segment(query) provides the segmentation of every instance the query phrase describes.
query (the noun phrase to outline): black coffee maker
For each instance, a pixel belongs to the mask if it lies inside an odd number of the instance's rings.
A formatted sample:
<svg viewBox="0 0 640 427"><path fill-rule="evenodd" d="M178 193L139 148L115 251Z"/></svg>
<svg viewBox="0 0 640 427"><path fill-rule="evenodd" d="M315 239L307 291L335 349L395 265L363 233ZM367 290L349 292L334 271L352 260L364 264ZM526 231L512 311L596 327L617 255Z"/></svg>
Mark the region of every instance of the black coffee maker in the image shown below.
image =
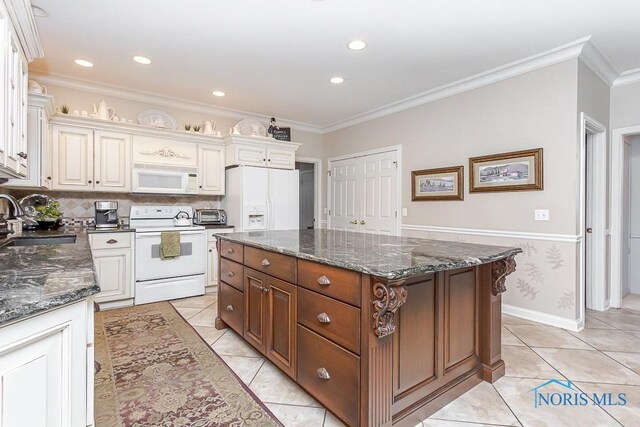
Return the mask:
<svg viewBox="0 0 640 427"><path fill-rule="evenodd" d="M94 203L95 209L95 224L96 228L117 228L119 225L117 209L118 209L118 203L114 201L97 201Z"/></svg>

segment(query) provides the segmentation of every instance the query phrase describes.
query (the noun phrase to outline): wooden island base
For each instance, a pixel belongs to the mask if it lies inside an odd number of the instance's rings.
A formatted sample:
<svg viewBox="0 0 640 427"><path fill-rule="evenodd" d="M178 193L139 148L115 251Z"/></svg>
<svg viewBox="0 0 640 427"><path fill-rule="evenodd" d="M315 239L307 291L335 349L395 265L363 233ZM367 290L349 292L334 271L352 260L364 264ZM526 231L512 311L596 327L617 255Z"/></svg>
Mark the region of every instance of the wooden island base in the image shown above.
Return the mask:
<svg viewBox="0 0 640 427"><path fill-rule="evenodd" d="M390 280L220 239L220 284L216 328L230 327L349 426L414 426L482 381L494 382L505 374L505 366L501 358L501 299L505 277L516 268L512 255L489 263Z"/></svg>

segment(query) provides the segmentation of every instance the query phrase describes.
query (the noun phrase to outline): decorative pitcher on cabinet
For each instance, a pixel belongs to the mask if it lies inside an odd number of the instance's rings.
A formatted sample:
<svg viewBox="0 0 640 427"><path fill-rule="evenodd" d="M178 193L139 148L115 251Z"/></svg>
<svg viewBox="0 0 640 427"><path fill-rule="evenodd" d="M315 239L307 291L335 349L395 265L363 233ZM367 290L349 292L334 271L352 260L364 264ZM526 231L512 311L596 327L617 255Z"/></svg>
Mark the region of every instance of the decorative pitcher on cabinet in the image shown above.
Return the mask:
<svg viewBox="0 0 640 427"><path fill-rule="evenodd" d="M112 120L115 115L115 109L112 107L108 107L105 101L103 99L97 107L96 104L92 104L93 109L93 113L96 118L104 120Z"/></svg>

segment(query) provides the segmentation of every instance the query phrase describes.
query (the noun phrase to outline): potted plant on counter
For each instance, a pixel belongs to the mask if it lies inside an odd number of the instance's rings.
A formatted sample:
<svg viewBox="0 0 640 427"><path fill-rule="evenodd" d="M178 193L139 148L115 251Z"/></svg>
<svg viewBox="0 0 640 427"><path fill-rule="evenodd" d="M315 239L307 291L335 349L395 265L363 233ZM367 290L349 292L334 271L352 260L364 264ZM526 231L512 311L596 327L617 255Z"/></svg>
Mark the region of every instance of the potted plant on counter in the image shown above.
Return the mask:
<svg viewBox="0 0 640 427"><path fill-rule="evenodd" d="M34 207L35 213L34 217L38 223L40 229L47 230L58 227L62 217L62 213L58 210L59 206L59 202L52 200L48 200L47 204L43 205L38 205Z"/></svg>

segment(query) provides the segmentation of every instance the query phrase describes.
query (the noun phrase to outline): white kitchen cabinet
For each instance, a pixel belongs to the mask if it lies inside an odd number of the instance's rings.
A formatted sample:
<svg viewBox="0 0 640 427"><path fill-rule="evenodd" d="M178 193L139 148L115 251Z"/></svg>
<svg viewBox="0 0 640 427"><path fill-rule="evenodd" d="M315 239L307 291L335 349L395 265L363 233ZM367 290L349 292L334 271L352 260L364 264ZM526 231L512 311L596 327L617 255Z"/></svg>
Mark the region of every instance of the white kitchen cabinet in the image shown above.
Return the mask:
<svg viewBox="0 0 640 427"><path fill-rule="evenodd" d="M198 165L198 153L197 144L182 141L178 139L171 139L160 137L141 135L133 135L133 162L137 163L167 166L188 167L196 168Z"/></svg>
<svg viewBox="0 0 640 427"><path fill-rule="evenodd" d="M219 279L219 264L217 246L217 238L214 234L221 233L230 233L234 232L234 228L218 228L216 229L208 229L207 232L208 239L207 252L207 280L206 284L207 292L213 291L218 289Z"/></svg>
<svg viewBox="0 0 640 427"><path fill-rule="evenodd" d="M123 133L100 131L94 131L94 178L95 182L94 189L98 191L121 192L131 192L131 135Z"/></svg>
<svg viewBox="0 0 640 427"><path fill-rule="evenodd" d="M53 143L53 155L52 170L53 180L52 189L56 190L77 191L90 191L131 192L131 138L129 134L115 132L97 131L82 127L56 125L52 127Z"/></svg>
<svg viewBox="0 0 640 427"><path fill-rule="evenodd" d="M26 178L29 171L29 157L27 137L27 103L28 63L37 57L42 57L43 53L35 25L30 2L26 0L2 0L0 4L0 85L1 89L0 107L0 177L15 178Z"/></svg>
<svg viewBox="0 0 640 427"><path fill-rule="evenodd" d="M225 195L225 146L216 145L200 144L198 152L199 174L199 186L198 193L206 195Z"/></svg>
<svg viewBox="0 0 640 427"><path fill-rule="evenodd" d="M2 410L0 424L4 427L59 427L92 425L92 402L87 402L87 391L88 377L93 375L93 353L88 351L89 339L88 325L92 325L93 311L91 298L89 298L0 328L0 383L2 387L0 395L0 406Z"/></svg>
<svg viewBox="0 0 640 427"><path fill-rule="evenodd" d="M49 95L29 93L28 98L27 127L28 155L28 179L11 179L4 185L7 187L15 187L40 189L51 189L52 181L51 161L52 147L50 137L49 120L54 113L54 108L53 97Z"/></svg>
<svg viewBox="0 0 640 427"><path fill-rule="evenodd" d="M222 139L226 147L226 166L234 166L238 165L286 169L295 169L295 153L301 144L293 142L282 142L271 138L234 135L228 135Z"/></svg>
<svg viewBox="0 0 640 427"><path fill-rule="evenodd" d="M90 243L97 276L101 291L94 299L104 308L109 308L133 305L134 292L133 247L132 233L105 233L90 234Z"/></svg>
<svg viewBox="0 0 640 427"><path fill-rule="evenodd" d="M93 131L89 129L66 126L53 126L52 130L53 142L53 157L52 165L53 179L52 190L89 191L93 189L93 175L94 170L93 161Z"/></svg>

